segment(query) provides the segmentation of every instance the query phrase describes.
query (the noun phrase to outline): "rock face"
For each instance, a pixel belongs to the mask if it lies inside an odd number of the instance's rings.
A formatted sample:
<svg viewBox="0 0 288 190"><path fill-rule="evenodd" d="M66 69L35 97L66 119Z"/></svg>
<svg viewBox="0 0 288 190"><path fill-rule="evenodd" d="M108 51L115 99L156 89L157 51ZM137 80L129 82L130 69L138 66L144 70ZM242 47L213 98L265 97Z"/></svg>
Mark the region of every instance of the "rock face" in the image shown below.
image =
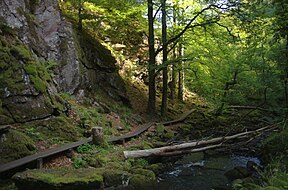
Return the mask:
<svg viewBox="0 0 288 190"><path fill-rule="evenodd" d="M39 58L45 60L52 60L62 64L58 66L58 72L55 79L60 89L66 92L73 93L80 83L80 66L77 55L75 44L73 37L73 31L72 24L66 21L64 17L61 16L58 4L58 0L45 1L43 0L2 0L0 3L1 8L0 12L0 16L4 18L9 26L18 31L18 36L21 41L28 46L31 51Z"/></svg>
<svg viewBox="0 0 288 190"><path fill-rule="evenodd" d="M44 118L51 116L55 110L57 102L54 97L59 91L73 94L77 94L80 90L82 95L85 95L87 90L90 93L100 88L104 90L108 96L122 102L128 102L125 90L124 83L118 73L118 69L115 65L115 59L107 49L94 39L83 31L80 35L70 22L61 15L61 11L59 7L58 0L0 0L0 18L2 25L0 29L0 33L3 39L0 46L8 59L4 59L1 50L1 65L0 74L5 77L14 79L9 84L5 79L0 77L0 125L9 123L22 122ZM7 23L13 32L6 32L3 23ZM53 72L52 78L45 78L47 72ZM46 71L41 72L41 68L46 68ZM14 63L13 68L11 68L11 61ZM51 70L47 71L50 63ZM15 88L16 85L21 86L21 88ZM33 64L36 62L40 64Z"/></svg>

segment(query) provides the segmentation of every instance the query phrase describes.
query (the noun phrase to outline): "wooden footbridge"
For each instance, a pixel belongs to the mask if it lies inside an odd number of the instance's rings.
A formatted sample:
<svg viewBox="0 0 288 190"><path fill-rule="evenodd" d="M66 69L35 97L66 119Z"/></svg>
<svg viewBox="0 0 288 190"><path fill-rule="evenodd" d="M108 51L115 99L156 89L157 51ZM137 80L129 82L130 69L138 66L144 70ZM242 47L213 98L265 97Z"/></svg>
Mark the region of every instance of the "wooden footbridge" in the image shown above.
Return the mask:
<svg viewBox="0 0 288 190"><path fill-rule="evenodd" d="M30 163L33 162L37 161L37 167L41 166L43 162L43 159L74 149L81 145L92 142L92 137L75 142L71 143L70 143L60 147L54 148L41 152L28 156L22 158L2 165L0 165L0 174L2 174L9 171L20 167ZM127 140L131 138L139 135L154 125L170 125L178 123L186 119L191 113L195 111L195 109L194 109L187 112L182 115L177 119L174 120L161 123L151 122L141 125L131 132L128 133L120 136L114 137L107 139L108 142L125 142L125 140Z"/></svg>

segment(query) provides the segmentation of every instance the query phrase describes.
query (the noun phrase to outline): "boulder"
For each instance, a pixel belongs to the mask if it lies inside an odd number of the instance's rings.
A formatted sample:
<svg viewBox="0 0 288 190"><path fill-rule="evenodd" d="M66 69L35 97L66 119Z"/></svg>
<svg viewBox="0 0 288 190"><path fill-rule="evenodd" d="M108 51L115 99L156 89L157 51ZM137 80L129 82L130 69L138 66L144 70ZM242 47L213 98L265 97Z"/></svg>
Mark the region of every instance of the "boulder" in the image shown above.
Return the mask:
<svg viewBox="0 0 288 190"><path fill-rule="evenodd" d="M21 158L22 157L27 156L35 152L36 148L35 148L33 140L24 134L20 132L14 130L10 130L10 131L6 133L1 135L0 144L0 150L1 154L0 161L0 165L1 165L10 161Z"/></svg>
<svg viewBox="0 0 288 190"><path fill-rule="evenodd" d="M24 172L15 174L12 178L14 181L17 188L23 190L40 190L38 189L45 190L83 190L83 189L87 190L98 189L103 187L103 176L99 175L96 169L88 168L77 169L67 168L58 168L56 169L40 169L28 170Z"/></svg>
<svg viewBox="0 0 288 190"><path fill-rule="evenodd" d="M224 173L226 174L224 174L229 180L233 181L233 180L246 178L250 176L251 176L251 172L245 167L239 166L237 166L232 169Z"/></svg>

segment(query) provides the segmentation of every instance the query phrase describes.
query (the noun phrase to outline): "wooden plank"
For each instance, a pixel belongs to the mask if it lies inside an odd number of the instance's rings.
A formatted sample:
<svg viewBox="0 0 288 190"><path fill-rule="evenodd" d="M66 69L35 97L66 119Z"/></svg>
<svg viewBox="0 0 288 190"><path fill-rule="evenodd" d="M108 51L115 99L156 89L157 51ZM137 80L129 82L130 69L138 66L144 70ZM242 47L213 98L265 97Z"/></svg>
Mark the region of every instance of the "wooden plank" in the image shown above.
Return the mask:
<svg viewBox="0 0 288 190"><path fill-rule="evenodd" d="M128 133L121 136L115 137L113 137L107 140L109 142L122 141L124 139L128 139L136 136L142 133L148 129L155 124L157 123L153 122L149 122L151 123L147 123L143 125L142 125L134 130L134 131Z"/></svg>
<svg viewBox="0 0 288 190"><path fill-rule="evenodd" d="M88 143L92 141L92 138L88 138L86 139L80 140L80 141L68 144L60 147L47 150L33 155L27 156L23 158L4 164L0 166L0 173L1 173L26 164L36 160L40 158L43 158L51 156L65 151L71 149L75 148L83 144Z"/></svg>
<svg viewBox="0 0 288 190"><path fill-rule="evenodd" d="M171 125L177 123L178 123L184 120L191 114L197 110L195 109L193 109L183 114L177 119L170 121L160 123L160 124L165 125Z"/></svg>

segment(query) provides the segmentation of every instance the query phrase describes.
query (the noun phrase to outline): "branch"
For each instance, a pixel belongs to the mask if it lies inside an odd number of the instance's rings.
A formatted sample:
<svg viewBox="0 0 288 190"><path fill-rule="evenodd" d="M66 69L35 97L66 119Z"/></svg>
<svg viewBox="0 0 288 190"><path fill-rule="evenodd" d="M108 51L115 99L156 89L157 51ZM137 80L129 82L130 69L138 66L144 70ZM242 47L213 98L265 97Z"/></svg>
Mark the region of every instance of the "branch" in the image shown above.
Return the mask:
<svg viewBox="0 0 288 190"><path fill-rule="evenodd" d="M229 34L229 35L233 37L233 39L238 38L236 36L232 34L232 29L231 31L228 27L217 22L216 23L217 25L226 29Z"/></svg>
<svg viewBox="0 0 288 190"><path fill-rule="evenodd" d="M204 12L212 8L212 7L217 8L222 8L216 5L209 5L209 6L203 9L194 16L185 27L180 33L176 35L172 38L169 40L168 40L166 44L163 44L162 48L158 49L155 53L155 56L163 50L163 47L168 45L175 41L183 35L191 26L191 25L198 17L199 16Z"/></svg>
<svg viewBox="0 0 288 190"><path fill-rule="evenodd" d="M153 17L153 20L155 20L156 16L160 10L162 6L162 4L161 4L156 11L156 12Z"/></svg>
<svg viewBox="0 0 288 190"><path fill-rule="evenodd" d="M179 63L181 61L193 61L194 58L189 58L191 59L185 58L180 58L182 59L177 59L174 61L168 61L164 63L166 64L163 64L155 66L155 69L157 69L155 73L155 76L159 74L158 73L162 71L163 69L164 68L165 68L169 65L174 65L172 64Z"/></svg>
<svg viewBox="0 0 288 190"><path fill-rule="evenodd" d="M175 42L171 48L167 51L168 53L173 50L176 46L178 42Z"/></svg>

